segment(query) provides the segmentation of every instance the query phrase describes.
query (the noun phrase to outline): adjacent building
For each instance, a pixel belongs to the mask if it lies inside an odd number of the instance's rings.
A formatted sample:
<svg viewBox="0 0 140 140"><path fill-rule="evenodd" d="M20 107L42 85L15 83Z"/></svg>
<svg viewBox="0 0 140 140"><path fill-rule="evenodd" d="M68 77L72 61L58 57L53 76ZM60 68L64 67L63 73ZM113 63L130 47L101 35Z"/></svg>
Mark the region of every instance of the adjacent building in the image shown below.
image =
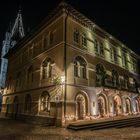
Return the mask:
<svg viewBox="0 0 140 140"><path fill-rule="evenodd" d="M105 31L89 19L64 2L59 4L57 8L34 30L26 36L10 50L5 57L9 59L7 78L3 98L2 112L3 116L22 119L53 125L63 125L68 122L80 120L93 119L103 117L114 117L119 115L140 114L139 79L137 62L139 61L139 56L121 42Z"/></svg>

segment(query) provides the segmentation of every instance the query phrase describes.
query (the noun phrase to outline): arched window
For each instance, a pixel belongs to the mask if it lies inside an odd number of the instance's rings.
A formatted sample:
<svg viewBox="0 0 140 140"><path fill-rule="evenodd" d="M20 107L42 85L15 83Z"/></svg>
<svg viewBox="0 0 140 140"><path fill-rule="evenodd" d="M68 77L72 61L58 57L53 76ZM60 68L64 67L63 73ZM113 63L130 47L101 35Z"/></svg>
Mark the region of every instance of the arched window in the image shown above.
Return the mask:
<svg viewBox="0 0 140 140"><path fill-rule="evenodd" d="M95 53L97 53L98 55L99 51L98 41L95 39L94 45L95 49Z"/></svg>
<svg viewBox="0 0 140 140"><path fill-rule="evenodd" d="M19 105L18 96L15 96L13 102L13 113L15 114L15 118L18 112Z"/></svg>
<svg viewBox="0 0 140 140"><path fill-rule="evenodd" d="M126 75L124 75L124 84L126 89L128 89L130 84L129 81L129 77Z"/></svg>
<svg viewBox="0 0 140 140"><path fill-rule="evenodd" d="M81 56L77 56L75 59L74 64L74 76L77 77L83 78L87 78L87 70L86 66L87 68L87 63L86 62Z"/></svg>
<svg viewBox="0 0 140 140"><path fill-rule="evenodd" d="M34 67L30 66L27 71L27 83L29 83L33 82L33 68Z"/></svg>
<svg viewBox="0 0 140 140"><path fill-rule="evenodd" d="M31 111L31 104L32 100L30 94L27 94L25 97L25 112L30 113Z"/></svg>
<svg viewBox="0 0 140 140"><path fill-rule="evenodd" d="M107 77L107 75L103 65L101 64L97 64L96 67L96 85L104 85L105 84L105 80Z"/></svg>
<svg viewBox="0 0 140 140"><path fill-rule="evenodd" d="M43 92L40 97L40 111L50 111L50 96L48 92Z"/></svg>
<svg viewBox="0 0 140 140"><path fill-rule="evenodd" d="M42 66L42 79L46 79L51 77L52 75L52 65L53 63L51 59L49 58L47 58L43 61Z"/></svg>
<svg viewBox="0 0 140 140"><path fill-rule="evenodd" d="M117 72L118 71L112 70L112 78L113 86L115 87L119 85L119 76Z"/></svg>
<svg viewBox="0 0 140 140"><path fill-rule="evenodd" d="M21 72L18 72L16 78L16 87L19 87L21 84Z"/></svg>
<svg viewBox="0 0 140 140"><path fill-rule="evenodd" d="M83 47L87 47L87 41L86 34L84 33L82 33L82 45Z"/></svg>
<svg viewBox="0 0 140 140"><path fill-rule="evenodd" d="M54 32L52 32L54 31L50 32L49 41L50 44L54 43Z"/></svg>

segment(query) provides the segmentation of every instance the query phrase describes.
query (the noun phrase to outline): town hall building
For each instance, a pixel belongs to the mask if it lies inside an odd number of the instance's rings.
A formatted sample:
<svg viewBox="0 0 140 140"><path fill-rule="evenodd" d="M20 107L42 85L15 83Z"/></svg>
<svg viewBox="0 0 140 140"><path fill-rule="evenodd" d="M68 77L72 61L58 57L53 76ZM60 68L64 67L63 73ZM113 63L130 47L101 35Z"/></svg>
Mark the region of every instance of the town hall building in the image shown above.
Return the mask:
<svg viewBox="0 0 140 140"><path fill-rule="evenodd" d="M140 113L139 75L137 62L138 63L140 57L125 45L110 34L105 31L89 19L65 2L61 2L58 6L40 25L17 43L14 48L11 48L5 57L9 61L8 65L6 85L3 96L2 108L2 112L3 117L9 117L17 119L22 119L39 123L54 125L63 125L73 121L82 120L89 120L106 117L115 117L121 115L131 115Z"/></svg>

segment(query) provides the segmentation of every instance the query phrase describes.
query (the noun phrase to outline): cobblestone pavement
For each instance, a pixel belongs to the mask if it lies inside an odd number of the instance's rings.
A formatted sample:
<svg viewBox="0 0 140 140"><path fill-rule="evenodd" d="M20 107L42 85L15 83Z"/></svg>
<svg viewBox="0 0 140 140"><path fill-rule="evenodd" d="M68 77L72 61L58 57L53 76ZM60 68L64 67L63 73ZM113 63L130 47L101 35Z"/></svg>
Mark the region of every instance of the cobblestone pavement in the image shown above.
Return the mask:
<svg viewBox="0 0 140 140"><path fill-rule="evenodd" d="M120 129L108 129L92 131L88 130L76 131L68 130L65 128L48 127L30 124L24 123L20 121L9 120L5 119L0 119L0 140L140 140L140 127L136 128L133 127Z"/></svg>

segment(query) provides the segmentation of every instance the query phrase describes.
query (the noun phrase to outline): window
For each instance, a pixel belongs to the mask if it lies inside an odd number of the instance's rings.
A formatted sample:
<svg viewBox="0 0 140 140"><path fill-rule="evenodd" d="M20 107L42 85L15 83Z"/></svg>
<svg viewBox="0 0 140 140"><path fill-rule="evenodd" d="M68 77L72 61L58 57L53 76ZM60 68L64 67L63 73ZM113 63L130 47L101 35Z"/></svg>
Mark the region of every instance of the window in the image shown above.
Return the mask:
<svg viewBox="0 0 140 140"><path fill-rule="evenodd" d="M34 67L30 66L27 71L27 83L29 83L33 82L33 68Z"/></svg>
<svg viewBox="0 0 140 140"><path fill-rule="evenodd" d="M116 87L118 86L119 82L119 76L117 72L118 71L112 70L112 78L113 86Z"/></svg>
<svg viewBox="0 0 140 140"><path fill-rule="evenodd" d="M76 28L74 31L74 41L77 43L79 43L79 32Z"/></svg>
<svg viewBox="0 0 140 140"><path fill-rule="evenodd" d="M25 97L25 112L30 113L31 111L31 102L32 102L30 94L27 94Z"/></svg>
<svg viewBox="0 0 140 140"><path fill-rule="evenodd" d="M126 57L126 53L123 49L122 51L122 66L126 68L127 68L127 62Z"/></svg>
<svg viewBox="0 0 140 140"><path fill-rule="evenodd" d="M10 75L8 82L7 83L7 89L11 89L12 79Z"/></svg>
<svg viewBox="0 0 140 140"><path fill-rule="evenodd" d="M84 32L82 35L82 45L83 47L87 47L87 41L86 34Z"/></svg>
<svg viewBox="0 0 140 140"><path fill-rule="evenodd" d="M49 42L50 44L54 43L54 32L50 32L49 38Z"/></svg>
<svg viewBox="0 0 140 140"><path fill-rule="evenodd" d="M110 47L110 57L111 61L112 61L116 64L118 61L117 57L117 53L116 48L112 47Z"/></svg>
<svg viewBox="0 0 140 140"><path fill-rule="evenodd" d="M110 51L110 58L113 62L113 57L114 59L113 54L113 50L111 46Z"/></svg>
<svg viewBox="0 0 140 140"><path fill-rule="evenodd" d="M137 72L137 63L135 59L132 59L132 61L131 68L133 72Z"/></svg>
<svg viewBox="0 0 140 140"><path fill-rule="evenodd" d="M126 75L124 75L124 84L126 89L128 89L130 84L129 81L129 77Z"/></svg>
<svg viewBox="0 0 140 140"><path fill-rule="evenodd" d="M74 76L76 77L85 78L83 79L87 78L87 70L86 66L87 68L87 63L86 62L81 56L77 56L75 59L74 66Z"/></svg>
<svg viewBox="0 0 140 140"><path fill-rule="evenodd" d="M75 61L74 64L74 74L76 77L80 77L80 65L79 61Z"/></svg>
<svg viewBox="0 0 140 140"><path fill-rule="evenodd" d="M16 77L16 87L19 87L21 84L21 73L19 71Z"/></svg>
<svg viewBox="0 0 140 140"><path fill-rule="evenodd" d="M95 53L99 53L98 42L95 38L94 46L95 48Z"/></svg>
<svg viewBox="0 0 140 140"><path fill-rule="evenodd" d="M107 77L107 76L104 66L101 64L97 64L96 67L96 85L100 85L100 86L105 84L105 80Z"/></svg>
<svg viewBox="0 0 140 140"><path fill-rule="evenodd" d="M47 48L48 43L47 38L47 36L43 37L42 40L43 48Z"/></svg>
<svg viewBox="0 0 140 140"><path fill-rule="evenodd" d="M51 77L52 75L52 65L53 63L50 58L46 58L43 62L42 65L42 79L46 79Z"/></svg>
<svg viewBox="0 0 140 140"><path fill-rule="evenodd" d="M43 92L41 96L40 97L40 111L50 111L50 97L48 92Z"/></svg>
<svg viewBox="0 0 140 140"><path fill-rule="evenodd" d="M104 54L104 47L102 42L99 42L100 54L101 55L103 56Z"/></svg>
<svg viewBox="0 0 140 140"><path fill-rule="evenodd" d="M117 53L116 48L113 48L114 60L115 63L117 63Z"/></svg>

